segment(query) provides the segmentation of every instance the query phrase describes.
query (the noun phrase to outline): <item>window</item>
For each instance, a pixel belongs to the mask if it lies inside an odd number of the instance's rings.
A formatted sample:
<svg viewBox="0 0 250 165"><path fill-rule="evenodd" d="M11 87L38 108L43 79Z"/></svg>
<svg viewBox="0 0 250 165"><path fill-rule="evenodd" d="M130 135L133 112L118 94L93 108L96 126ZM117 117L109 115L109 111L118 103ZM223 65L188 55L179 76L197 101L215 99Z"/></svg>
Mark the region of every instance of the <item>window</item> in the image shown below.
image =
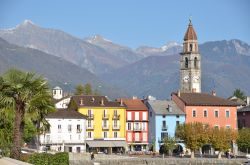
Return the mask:
<svg viewBox="0 0 250 165"><path fill-rule="evenodd" d="M164 115L161 117L165 118L167 116Z"/></svg>
<svg viewBox="0 0 250 165"><path fill-rule="evenodd" d="M103 137L106 138L107 138L107 132L104 132Z"/></svg>
<svg viewBox="0 0 250 165"><path fill-rule="evenodd" d="M165 127L166 127L166 121L162 121L162 126Z"/></svg>
<svg viewBox="0 0 250 165"><path fill-rule="evenodd" d="M131 130L131 123L128 123L128 130Z"/></svg>
<svg viewBox="0 0 250 165"><path fill-rule="evenodd" d="M80 124L77 124L77 133L80 133L81 131L81 129Z"/></svg>
<svg viewBox="0 0 250 165"><path fill-rule="evenodd" d="M72 137L71 134L69 139L72 140Z"/></svg>
<svg viewBox="0 0 250 165"><path fill-rule="evenodd" d="M80 153L81 151L81 147L77 147L77 153Z"/></svg>
<svg viewBox="0 0 250 165"><path fill-rule="evenodd" d="M61 125L58 125L58 132L61 133Z"/></svg>
<svg viewBox="0 0 250 165"><path fill-rule="evenodd" d="M54 95L56 95L56 90L53 91Z"/></svg>
<svg viewBox="0 0 250 165"><path fill-rule="evenodd" d="M114 110L114 116L118 116L117 110Z"/></svg>
<svg viewBox="0 0 250 165"><path fill-rule="evenodd" d="M68 125L68 132L71 132L72 130L72 125Z"/></svg>
<svg viewBox="0 0 250 165"><path fill-rule="evenodd" d="M81 135L79 133L78 137L78 140L81 140Z"/></svg>
<svg viewBox="0 0 250 165"><path fill-rule="evenodd" d="M219 129L219 126L217 125L215 125L214 128Z"/></svg>
<svg viewBox="0 0 250 165"><path fill-rule="evenodd" d="M179 115L176 115L176 118L179 118Z"/></svg>
<svg viewBox="0 0 250 165"><path fill-rule="evenodd" d="M192 51L193 45L192 44L188 45L190 46L190 51Z"/></svg>
<svg viewBox="0 0 250 165"><path fill-rule="evenodd" d="M226 125L226 129L230 129L231 126L230 125Z"/></svg>
<svg viewBox="0 0 250 165"><path fill-rule="evenodd" d="M138 141L136 142L140 141L140 133L135 133L135 141Z"/></svg>
<svg viewBox="0 0 250 165"><path fill-rule="evenodd" d="M197 68L197 57L195 57L194 60L194 68Z"/></svg>
<svg viewBox="0 0 250 165"><path fill-rule="evenodd" d="M88 125L87 125L90 129L91 125L91 120L88 120Z"/></svg>
<svg viewBox="0 0 250 165"><path fill-rule="evenodd" d="M185 68L188 68L188 59L189 58L185 57Z"/></svg>
<svg viewBox="0 0 250 165"><path fill-rule="evenodd" d="M46 135L46 142L49 143L50 143L50 135Z"/></svg>
<svg viewBox="0 0 250 165"><path fill-rule="evenodd" d="M165 140L163 139L168 137L168 133L166 132L161 132L161 140Z"/></svg>
<svg viewBox="0 0 250 165"><path fill-rule="evenodd" d="M193 110L192 113L192 117L196 117L196 110Z"/></svg>
<svg viewBox="0 0 250 165"><path fill-rule="evenodd" d="M117 127L117 120L114 120L114 127Z"/></svg>
<svg viewBox="0 0 250 165"><path fill-rule="evenodd" d="M139 130L140 128L140 126L138 122L136 123L134 123L134 130Z"/></svg>
<svg viewBox="0 0 250 165"><path fill-rule="evenodd" d="M103 126L106 127L107 127L107 120L103 120Z"/></svg>
<svg viewBox="0 0 250 165"><path fill-rule="evenodd" d="M147 112L143 112L143 119L144 121L147 120Z"/></svg>
<svg viewBox="0 0 250 165"><path fill-rule="evenodd" d="M180 121L176 121L176 125L177 127L180 123Z"/></svg>
<svg viewBox="0 0 250 165"><path fill-rule="evenodd" d="M128 120L132 120L132 116L131 112L126 113L128 114L127 118Z"/></svg>
<svg viewBox="0 0 250 165"><path fill-rule="evenodd" d="M67 148L69 149L69 152L72 152L72 147Z"/></svg>
<svg viewBox="0 0 250 165"><path fill-rule="evenodd" d="M88 132L88 138L92 138L92 132Z"/></svg>
<svg viewBox="0 0 250 165"><path fill-rule="evenodd" d="M128 141L132 141L132 133L127 133L127 135Z"/></svg>
<svg viewBox="0 0 250 165"><path fill-rule="evenodd" d="M220 111L216 110L214 112L215 117L218 118L219 116L219 112Z"/></svg>
<svg viewBox="0 0 250 165"><path fill-rule="evenodd" d="M230 116L230 111L228 110L226 110L226 118L229 118Z"/></svg>
<svg viewBox="0 0 250 165"><path fill-rule="evenodd" d="M148 141L147 136L148 138L147 133L143 133L143 141L147 141L147 139Z"/></svg>
<svg viewBox="0 0 250 165"><path fill-rule="evenodd" d="M208 114L206 109L205 111L204 109L203 114L204 117L208 117Z"/></svg>
<svg viewBox="0 0 250 165"><path fill-rule="evenodd" d="M142 124L142 130L145 131L146 129L146 123L144 121Z"/></svg>
<svg viewBox="0 0 250 165"><path fill-rule="evenodd" d="M117 136L117 132L114 132L114 138L115 138L119 137Z"/></svg>

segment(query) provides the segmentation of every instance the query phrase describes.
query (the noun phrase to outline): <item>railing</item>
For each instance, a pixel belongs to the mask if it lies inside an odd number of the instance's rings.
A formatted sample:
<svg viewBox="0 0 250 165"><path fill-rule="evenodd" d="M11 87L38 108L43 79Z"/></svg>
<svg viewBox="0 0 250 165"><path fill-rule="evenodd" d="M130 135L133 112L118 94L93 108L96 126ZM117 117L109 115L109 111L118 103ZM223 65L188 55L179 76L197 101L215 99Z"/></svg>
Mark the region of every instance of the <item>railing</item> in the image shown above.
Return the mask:
<svg viewBox="0 0 250 165"><path fill-rule="evenodd" d="M93 124L91 125L87 125L87 129L94 129L94 125Z"/></svg>
<svg viewBox="0 0 250 165"><path fill-rule="evenodd" d="M109 129L109 125L108 124L106 125L102 125L102 129Z"/></svg>
<svg viewBox="0 0 250 165"><path fill-rule="evenodd" d="M167 131L168 127L167 129L167 126L162 126L162 131Z"/></svg>
<svg viewBox="0 0 250 165"><path fill-rule="evenodd" d="M88 118L86 119L90 120L94 119L94 114L88 114Z"/></svg>
<svg viewBox="0 0 250 165"><path fill-rule="evenodd" d="M120 125L113 125L113 129L120 129Z"/></svg>
<svg viewBox="0 0 250 165"><path fill-rule="evenodd" d="M109 118L109 114L103 114L102 118L104 119L108 119Z"/></svg>
<svg viewBox="0 0 250 165"><path fill-rule="evenodd" d="M118 114L114 114L113 117L113 119L119 119L120 117L120 115Z"/></svg>

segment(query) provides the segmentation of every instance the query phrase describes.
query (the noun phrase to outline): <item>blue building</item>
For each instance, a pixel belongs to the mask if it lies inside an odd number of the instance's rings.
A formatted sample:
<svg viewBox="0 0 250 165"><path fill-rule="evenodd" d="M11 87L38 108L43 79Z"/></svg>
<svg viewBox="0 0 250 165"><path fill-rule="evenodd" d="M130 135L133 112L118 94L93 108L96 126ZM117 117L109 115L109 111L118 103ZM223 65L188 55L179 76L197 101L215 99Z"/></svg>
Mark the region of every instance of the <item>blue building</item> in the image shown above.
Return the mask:
<svg viewBox="0 0 250 165"><path fill-rule="evenodd" d="M158 151L160 150L160 147L163 143L163 139L169 136L174 138L175 134L175 130L177 125L185 122L185 113L180 109L178 107L172 100L148 100L146 104L149 110L149 143L151 144L155 143L155 150Z"/></svg>

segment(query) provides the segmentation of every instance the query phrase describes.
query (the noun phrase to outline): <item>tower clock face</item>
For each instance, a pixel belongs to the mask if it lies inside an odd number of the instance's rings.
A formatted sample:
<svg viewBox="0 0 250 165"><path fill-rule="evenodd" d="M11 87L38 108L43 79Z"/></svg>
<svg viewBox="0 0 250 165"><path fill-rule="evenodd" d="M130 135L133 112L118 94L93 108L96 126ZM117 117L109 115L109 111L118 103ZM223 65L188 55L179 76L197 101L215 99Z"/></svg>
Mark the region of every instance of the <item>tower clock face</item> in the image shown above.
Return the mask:
<svg viewBox="0 0 250 165"><path fill-rule="evenodd" d="M190 81L189 80L189 76L187 75L183 77L183 81L186 82Z"/></svg>
<svg viewBox="0 0 250 165"><path fill-rule="evenodd" d="M198 77L200 76L193 76L193 80L194 82L198 82L200 78Z"/></svg>

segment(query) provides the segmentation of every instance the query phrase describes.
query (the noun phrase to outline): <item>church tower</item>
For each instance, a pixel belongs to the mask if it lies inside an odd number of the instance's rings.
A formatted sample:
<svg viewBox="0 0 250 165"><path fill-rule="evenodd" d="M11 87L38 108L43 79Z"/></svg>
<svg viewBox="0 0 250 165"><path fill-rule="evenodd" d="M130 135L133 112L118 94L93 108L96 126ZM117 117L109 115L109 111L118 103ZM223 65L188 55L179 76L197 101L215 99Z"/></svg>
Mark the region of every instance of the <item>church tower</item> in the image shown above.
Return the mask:
<svg viewBox="0 0 250 165"><path fill-rule="evenodd" d="M201 58L199 53L198 48L197 36L192 24L191 20L189 20L189 25L184 37L183 48L183 52L182 50L180 64L181 64L180 69L180 87L181 87L180 91L189 93L194 92L200 93L201 91Z"/></svg>

